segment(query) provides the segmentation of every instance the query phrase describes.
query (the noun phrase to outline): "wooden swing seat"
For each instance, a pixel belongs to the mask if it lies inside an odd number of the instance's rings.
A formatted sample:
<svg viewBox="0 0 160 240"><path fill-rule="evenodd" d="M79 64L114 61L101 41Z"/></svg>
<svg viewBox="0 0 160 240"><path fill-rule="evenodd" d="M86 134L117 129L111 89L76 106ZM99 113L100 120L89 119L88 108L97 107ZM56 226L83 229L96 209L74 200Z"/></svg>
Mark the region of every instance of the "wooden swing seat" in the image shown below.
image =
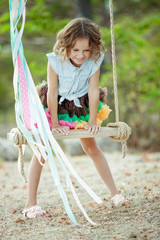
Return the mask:
<svg viewBox="0 0 160 240"><path fill-rule="evenodd" d="M63 135L60 133L53 133L53 135L56 140L71 139L87 138L102 137L113 137L117 136L118 132L118 127L102 127L97 134L91 134L87 131L83 129L78 129L70 130L69 134L67 135ZM12 131L7 134L7 139L11 142L15 142L13 141L15 133L16 132L12 132Z"/></svg>
<svg viewBox="0 0 160 240"><path fill-rule="evenodd" d="M73 139L86 138L103 137L109 136L107 137L114 136L112 137L117 136L118 130L118 128L116 127L102 127L97 134L91 134L87 131L83 129L78 129L70 130L69 134L67 135L63 135L60 133L54 133L53 135L56 140L69 139Z"/></svg>

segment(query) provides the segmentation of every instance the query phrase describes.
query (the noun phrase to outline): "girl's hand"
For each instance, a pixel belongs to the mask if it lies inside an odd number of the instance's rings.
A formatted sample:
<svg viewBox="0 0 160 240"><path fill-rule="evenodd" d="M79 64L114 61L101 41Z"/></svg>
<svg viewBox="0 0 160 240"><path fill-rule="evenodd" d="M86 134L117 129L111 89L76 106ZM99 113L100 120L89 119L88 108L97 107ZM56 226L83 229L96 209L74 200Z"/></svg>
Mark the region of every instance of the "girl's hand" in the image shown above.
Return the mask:
<svg viewBox="0 0 160 240"><path fill-rule="evenodd" d="M58 124L53 126L52 127L52 132L55 133L61 133L63 135L68 135L70 130L71 129L67 126L62 126Z"/></svg>
<svg viewBox="0 0 160 240"><path fill-rule="evenodd" d="M88 124L84 126L84 129L88 131L89 133L94 134L94 135L98 133L98 132L101 128L102 127L95 124Z"/></svg>

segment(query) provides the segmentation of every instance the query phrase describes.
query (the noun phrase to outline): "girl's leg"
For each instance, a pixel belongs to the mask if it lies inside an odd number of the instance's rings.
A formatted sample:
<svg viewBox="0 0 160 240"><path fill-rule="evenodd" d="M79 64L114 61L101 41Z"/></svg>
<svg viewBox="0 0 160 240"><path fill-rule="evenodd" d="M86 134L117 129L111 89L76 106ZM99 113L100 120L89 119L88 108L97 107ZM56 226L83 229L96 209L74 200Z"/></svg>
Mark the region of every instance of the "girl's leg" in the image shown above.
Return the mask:
<svg viewBox="0 0 160 240"><path fill-rule="evenodd" d="M79 140L81 140L82 147L85 153L89 155L93 161L99 173L107 187L109 188L111 196L112 197L116 195L118 193L113 179L111 173L110 169L108 165L107 161L105 157L98 146L97 146L96 142L94 138L84 138Z"/></svg>
<svg viewBox="0 0 160 240"><path fill-rule="evenodd" d="M39 183L42 167L39 162L35 155L33 155L30 165L29 171L29 175L27 189L27 201L25 205L25 209L27 209L31 207L36 205L37 203L37 191ZM41 160L43 164L45 161L42 157Z"/></svg>

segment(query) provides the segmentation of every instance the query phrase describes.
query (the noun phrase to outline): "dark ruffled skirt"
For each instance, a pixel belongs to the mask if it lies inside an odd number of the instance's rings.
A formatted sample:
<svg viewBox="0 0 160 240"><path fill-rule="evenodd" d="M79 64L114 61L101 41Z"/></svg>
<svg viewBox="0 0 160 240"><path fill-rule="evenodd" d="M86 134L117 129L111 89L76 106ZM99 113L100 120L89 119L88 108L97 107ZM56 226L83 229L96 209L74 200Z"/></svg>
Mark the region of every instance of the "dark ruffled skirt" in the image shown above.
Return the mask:
<svg viewBox="0 0 160 240"><path fill-rule="evenodd" d="M58 120L60 125L65 126L69 126L71 130L72 129L81 129L88 123L89 119L89 103L88 94L85 94L85 95L79 98L80 103L82 107L79 107L75 106L74 101L70 101L66 99L60 104L58 104ZM97 117L97 125L101 125L102 123L108 116L111 111L111 109L105 104L107 92L106 88L99 88L100 96L99 104L98 108ZM52 126L50 114L47 104L47 98L48 86L46 82L43 82L36 87L39 96L45 111L50 127L51 128L53 127ZM58 96L58 102L59 100L61 96Z"/></svg>

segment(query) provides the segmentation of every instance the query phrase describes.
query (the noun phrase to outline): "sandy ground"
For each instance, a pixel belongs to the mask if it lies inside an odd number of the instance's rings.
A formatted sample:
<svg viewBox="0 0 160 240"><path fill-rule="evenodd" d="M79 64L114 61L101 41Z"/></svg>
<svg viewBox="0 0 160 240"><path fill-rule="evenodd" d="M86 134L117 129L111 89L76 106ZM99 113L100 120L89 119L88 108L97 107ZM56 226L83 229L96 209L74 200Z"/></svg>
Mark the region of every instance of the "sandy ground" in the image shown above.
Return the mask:
<svg viewBox="0 0 160 240"><path fill-rule="evenodd" d="M156 240L160 239L160 192L159 188L160 182L160 154L156 155L140 154L138 155L128 154L126 159L121 160L120 153L106 155L119 192L125 195L129 201L124 205L119 208L115 208L111 203L109 193L99 176L91 160L87 156L75 157L68 157L78 173L82 178L97 194L103 201L103 205L97 205L76 181L73 177L71 178L80 200L83 206L92 220L98 224L95 226L88 224L72 197L70 190L66 191L69 198L72 209L78 222L87 226L75 226L69 219L65 211L54 183L49 169L48 162L44 167L39 188L38 197L38 204L48 211L49 217L32 220L24 219L21 213L26 199L26 186L18 172L16 162L0 162L0 239L19 240L24 239L38 240L36 239L75 240L81 239L88 240L105 240L109 239L122 240L135 239ZM29 163L25 161L25 170L28 171ZM60 172L62 183L65 183L62 172Z"/></svg>

